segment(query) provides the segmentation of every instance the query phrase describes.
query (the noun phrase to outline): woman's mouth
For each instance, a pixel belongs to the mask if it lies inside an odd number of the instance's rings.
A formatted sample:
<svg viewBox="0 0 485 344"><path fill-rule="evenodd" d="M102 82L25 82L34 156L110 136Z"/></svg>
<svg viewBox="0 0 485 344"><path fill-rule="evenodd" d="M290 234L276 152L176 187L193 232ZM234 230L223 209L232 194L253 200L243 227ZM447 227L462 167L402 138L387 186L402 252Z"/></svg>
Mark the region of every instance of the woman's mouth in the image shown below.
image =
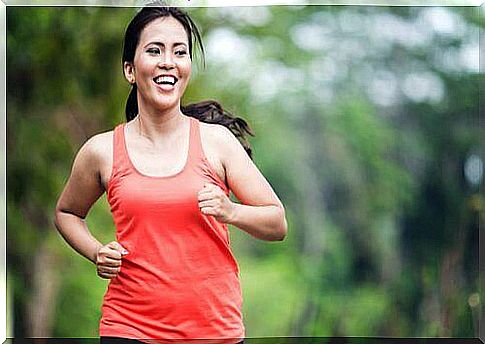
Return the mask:
<svg viewBox="0 0 485 344"><path fill-rule="evenodd" d="M165 91L170 91L174 89L174 85L176 84L178 80L175 76L171 75L159 75L152 80L157 84L159 88Z"/></svg>
<svg viewBox="0 0 485 344"><path fill-rule="evenodd" d="M178 80L175 76L171 75L160 75L153 79L156 84L160 85L164 84L173 86Z"/></svg>
<svg viewBox="0 0 485 344"><path fill-rule="evenodd" d="M170 91L174 89L176 84L178 80L174 75L164 74L165 75L160 75L155 78L153 78L153 81L157 84L158 88L162 89L164 91Z"/></svg>

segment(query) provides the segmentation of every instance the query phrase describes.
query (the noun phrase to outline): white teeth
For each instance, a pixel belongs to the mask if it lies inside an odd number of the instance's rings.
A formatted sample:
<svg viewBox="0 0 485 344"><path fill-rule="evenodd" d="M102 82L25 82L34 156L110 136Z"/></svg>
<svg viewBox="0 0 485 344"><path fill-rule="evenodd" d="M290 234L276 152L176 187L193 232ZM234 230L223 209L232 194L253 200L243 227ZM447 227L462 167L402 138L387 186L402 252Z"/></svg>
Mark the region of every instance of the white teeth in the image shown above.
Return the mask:
<svg viewBox="0 0 485 344"><path fill-rule="evenodd" d="M164 83L171 83L172 85L175 84L176 81L174 77L172 76L160 76L155 79L155 81L157 84Z"/></svg>

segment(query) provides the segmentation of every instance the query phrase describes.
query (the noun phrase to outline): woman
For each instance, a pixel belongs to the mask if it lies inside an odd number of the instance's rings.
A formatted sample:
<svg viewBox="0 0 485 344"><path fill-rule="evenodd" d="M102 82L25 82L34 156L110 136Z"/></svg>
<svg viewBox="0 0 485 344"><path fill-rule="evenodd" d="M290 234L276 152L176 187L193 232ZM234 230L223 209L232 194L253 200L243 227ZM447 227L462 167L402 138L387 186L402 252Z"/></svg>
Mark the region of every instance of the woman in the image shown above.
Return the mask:
<svg viewBox="0 0 485 344"><path fill-rule="evenodd" d="M70 177L57 203L55 220L57 228L65 239L76 251L96 264L98 276L111 280L103 302L100 329L101 340L135 339L147 341L151 339L224 339L224 343L239 343L244 337L238 267L230 249L227 225L231 224L262 240L281 240L286 236L287 227L283 206L269 184L250 159L250 152L243 135L250 132L245 122L226 113L214 102L205 102L181 108L180 101L190 78L193 48L197 42L203 52L198 30L186 13L174 7L144 7L131 21L126 31L123 58L124 75L132 87L126 108L127 122L119 125L112 131L96 135L86 142L76 156ZM84 220L91 206L106 191L116 227L116 241L103 245L91 235ZM241 203L231 202L228 191L232 192Z"/></svg>

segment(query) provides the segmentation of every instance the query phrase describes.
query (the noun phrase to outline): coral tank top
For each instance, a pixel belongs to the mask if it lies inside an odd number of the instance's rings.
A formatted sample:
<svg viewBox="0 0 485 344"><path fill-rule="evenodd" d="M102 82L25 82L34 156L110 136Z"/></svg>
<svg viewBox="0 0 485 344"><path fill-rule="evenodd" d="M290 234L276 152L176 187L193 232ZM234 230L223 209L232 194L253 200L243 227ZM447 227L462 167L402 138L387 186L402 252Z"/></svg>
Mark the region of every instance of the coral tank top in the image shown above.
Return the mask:
<svg viewBox="0 0 485 344"><path fill-rule="evenodd" d="M200 138L199 121L190 117L189 147L186 163L182 170L172 175L159 177L145 175L139 172L131 161L127 151L124 132L125 124L118 125L114 130L113 167L107 188L107 195L116 228L116 240L130 252L122 258L122 266L118 276L110 281L103 302L99 334L103 336L131 338L149 342L155 338L159 344L165 339L224 339L213 343L236 343L245 337L241 311L242 303L238 265L231 251L227 225L218 222L214 217L202 214L199 209L197 194L207 182L217 185L229 196L228 188L211 167L203 152Z"/></svg>

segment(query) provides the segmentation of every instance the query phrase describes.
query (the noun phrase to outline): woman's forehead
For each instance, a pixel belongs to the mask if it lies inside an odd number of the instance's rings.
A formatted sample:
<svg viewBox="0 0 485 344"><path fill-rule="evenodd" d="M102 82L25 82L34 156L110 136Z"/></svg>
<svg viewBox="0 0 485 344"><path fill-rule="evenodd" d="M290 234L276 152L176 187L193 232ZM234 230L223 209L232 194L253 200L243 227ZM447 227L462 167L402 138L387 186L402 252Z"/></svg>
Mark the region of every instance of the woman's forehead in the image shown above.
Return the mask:
<svg viewBox="0 0 485 344"><path fill-rule="evenodd" d="M166 17L161 17L154 20L148 24L143 30L141 34L140 39L139 45L142 46L148 44L152 42L171 43L183 43L188 44L188 39L187 34L182 24L176 19L170 16Z"/></svg>

